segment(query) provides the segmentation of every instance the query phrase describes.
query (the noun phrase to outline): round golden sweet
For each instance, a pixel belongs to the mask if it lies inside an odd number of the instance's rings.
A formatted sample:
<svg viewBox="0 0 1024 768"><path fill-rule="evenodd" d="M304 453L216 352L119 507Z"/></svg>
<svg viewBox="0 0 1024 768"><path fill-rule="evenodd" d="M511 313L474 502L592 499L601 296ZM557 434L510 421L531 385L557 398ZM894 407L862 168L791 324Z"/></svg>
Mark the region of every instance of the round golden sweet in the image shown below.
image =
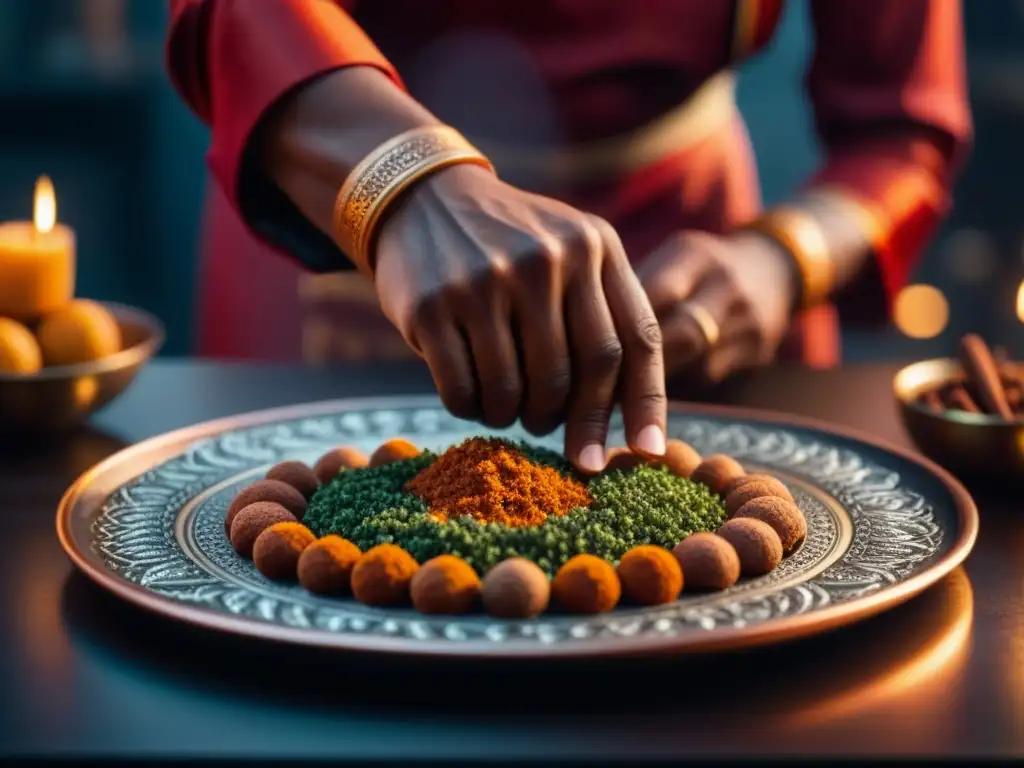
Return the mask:
<svg viewBox="0 0 1024 768"><path fill-rule="evenodd" d="M354 543L336 535L327 535L316 541L303 550L297 565L297 574L302 587L315 594L328 595L337 595L349 592L351 588L351 574L362 553Z"/></svg>
<svg viewBox="0 0 1024 768"><path fill-rule="evenodd" d="M355 469L368 467L368 457L362 452L352 446L339 446L328 451L321 456L314 465L313 472L321 484L326 484L330 482L344 469Z"/></svg>
<svg viewBox="0 0 1024 768"><path fill-rule="evenodd" d="M43 361L41 349L35 337L28 328L16 321L8 318L0 318L0 374L14 374L27 375L37 373L42 367Z"/></svg>
<svg viewBox="0 0 1024 768"><path fill-rule="evenodd" d="M315 542L316 538L307 527L298 522L282 521L271 525L262 531L253 544L252 557L257 570L268 579L276 581L296 581L299 560L305 549Z"/></svg>
<svg viewBox="0 0 1024 768"><path fill-rule="evenodd" d="M615 568L605 560L590 554L581 554L573 557L560 567L552 582L552 595L558 604L570 612L585 614L595 614L611 610L617 605L621 596L621 586Z"/></svg>
<svg viewBox="0 0 1024 768"><path fill-rule="evenodd" d="M121 350L122 341L120 329L113 315L99 303L88 300L75 300L45 317L39 327L37 335L45 363L49 366L71 365L93 361L115 354Z"/></svg>
<svg viewBox="0 0 1024 768"><path fill-rule="evenodd" d="M408 603L411 580L419 568L419 564L408 552L394 544L386 543L378 545L363 553L354 566L351 575L351 587L354 597L364 604L378 606L392 606Z"/></svg>
<svg viewBox="0 0 1024 768"><path fill-rule="evenodd" d="M622 556L616 570L621 584L623 594L630 602L640 605L658 605L675 601L683 587L683 574L677 559L671 551L654 545L640 545L629 550Z"/></svg>
<svg viewBox="0 0 1024 768"><path fill-rule="evenodd" d="M451 555L440 555L424 563L413 575L410 584L410 595L414 608L424 614L458 614L470 611L474 606L481 593L481 582L476 572L464 559Z"/></svg>
<svg viewBox="0 0 1024 768"><path fill-rule="evenodd" d="M374 451L369 460L369 467L373 468L418 456L421 452L419 448L409 441L403 438L394 438L383 443Z"/></svg>

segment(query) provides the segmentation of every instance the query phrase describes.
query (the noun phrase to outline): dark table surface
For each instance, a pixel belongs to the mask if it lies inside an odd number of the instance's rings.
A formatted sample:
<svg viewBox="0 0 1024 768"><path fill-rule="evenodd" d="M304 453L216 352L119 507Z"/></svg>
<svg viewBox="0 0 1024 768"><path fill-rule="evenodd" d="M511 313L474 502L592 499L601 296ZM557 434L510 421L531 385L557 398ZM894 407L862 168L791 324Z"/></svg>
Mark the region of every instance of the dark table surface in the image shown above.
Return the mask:
<svg viewBox="0 0 1024 768"><path fill-rule="evenodd" d="M0 560L0 673L6 698L0 717L0 753L30 755L424 757L428 758L633 756L759 753L853 753L1021 754L1024 750L1024 520L1020 502L987 488L973 488L982 519L980 538L967 564L912 602L854 627L772 648L704 658L652 661L498 665L366 659L247 641L184 627L120 603L73 571L54 534L54 512L60 496L80 472L129 443L201 420L272 406L339 397L430 392L430 379L422 369L397 366L319 372L262 366L159 362L146 369L133 387L84 430L48 447L9 446L0 456L0 525L7 548ZM894 366L867 366L827 372L779 369L730 386L715 399L831 420L907 446L889 392Z"/></svg>

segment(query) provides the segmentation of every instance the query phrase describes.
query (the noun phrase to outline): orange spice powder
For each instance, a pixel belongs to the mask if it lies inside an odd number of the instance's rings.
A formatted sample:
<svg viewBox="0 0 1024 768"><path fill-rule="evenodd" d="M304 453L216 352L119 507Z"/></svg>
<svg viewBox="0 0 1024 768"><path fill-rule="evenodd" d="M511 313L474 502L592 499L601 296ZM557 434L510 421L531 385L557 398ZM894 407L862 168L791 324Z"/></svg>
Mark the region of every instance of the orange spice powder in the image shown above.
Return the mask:
<svg viewBox="0 0 1024 768"><path fill-rule="evenodd" d="M555 469L532 461L507 442L499 439L473 438L457 446L450 448L406 484L405 490L422 498L433 516L442 521L467 514L482 522L501 523L510 526L536 526L542 524L548 515L564 515L574 508L589 506L591 499L584 485L574 479L564 476Z"/></svg>

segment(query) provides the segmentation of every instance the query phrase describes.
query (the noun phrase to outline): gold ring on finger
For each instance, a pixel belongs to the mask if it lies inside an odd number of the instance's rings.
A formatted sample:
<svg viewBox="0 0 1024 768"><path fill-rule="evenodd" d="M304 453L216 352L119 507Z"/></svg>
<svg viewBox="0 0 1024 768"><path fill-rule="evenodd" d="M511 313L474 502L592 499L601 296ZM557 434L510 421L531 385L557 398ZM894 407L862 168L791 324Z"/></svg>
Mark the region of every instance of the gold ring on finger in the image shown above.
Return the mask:
<svg viewBox="0 0 1024 768"><path fill-rule="evenodd" d="M682 309L697 323L709 349L716 346L720 337L720 326L709 310L699 304L688 302L682 302Z"/></svg>

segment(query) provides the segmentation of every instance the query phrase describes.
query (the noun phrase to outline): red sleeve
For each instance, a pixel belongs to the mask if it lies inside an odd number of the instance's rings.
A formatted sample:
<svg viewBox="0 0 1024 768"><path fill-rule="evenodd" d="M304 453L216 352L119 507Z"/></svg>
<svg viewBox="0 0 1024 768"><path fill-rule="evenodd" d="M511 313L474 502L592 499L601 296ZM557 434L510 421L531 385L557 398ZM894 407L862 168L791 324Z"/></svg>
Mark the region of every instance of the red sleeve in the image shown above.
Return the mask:
<svg viewBox="0 0 1024 768"><path fill-rule="evenodd" d="M857 203L872 231L865 233L875 253L874 268L864 273L868 284L883 289L887 307L907 280L916 261L950 207L951 186L970 146L972 126L967 90L960 0L811 0L816 43L808 79L808 90L827 157L825 165L810 183L812 189L829 188ZM841 310L857 313L857 304L870 305L862 292L865 282L859 281L837 298Z"/></svg>
<svg viewBox="0 0 1024 768"><path fill-rule="evenodd" d="M250 0L171 0L171 18L166 59L172 81L190 107L212 128L209 165L234 206L238 208L238 183L246 148L261 119L279 99L301 83L338 68L355 64L379 67L401 86L397 72L339 3L308 0L277 0L255 3Z"/></svg>

